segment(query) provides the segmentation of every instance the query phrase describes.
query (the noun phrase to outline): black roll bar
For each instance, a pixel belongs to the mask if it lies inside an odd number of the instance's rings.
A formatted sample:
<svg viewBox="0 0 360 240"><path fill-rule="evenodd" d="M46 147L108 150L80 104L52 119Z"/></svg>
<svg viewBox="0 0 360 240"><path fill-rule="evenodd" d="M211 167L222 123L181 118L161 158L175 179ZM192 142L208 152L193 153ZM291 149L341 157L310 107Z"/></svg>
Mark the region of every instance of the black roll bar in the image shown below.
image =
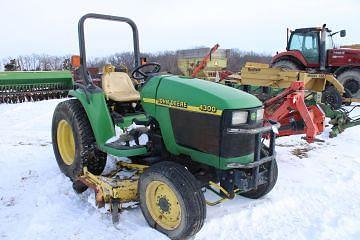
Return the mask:
<svg viewBox="0 0 360 240"><path fill-rule="evenodd" d="M78 25L79 44L80 56L81 73L87 86L94 86L93 82L87 70L86 61L86 52L84 32L84 23L86 19L98 19L111 21L124 22L130 25L132 29L133 35L134 52L135 62L135 67L138 67L140 64L140 58L139 41L138 30L136 24L132 20L128 18L108 15L99 14L93 13L89 13L80 18Z"/></svg>

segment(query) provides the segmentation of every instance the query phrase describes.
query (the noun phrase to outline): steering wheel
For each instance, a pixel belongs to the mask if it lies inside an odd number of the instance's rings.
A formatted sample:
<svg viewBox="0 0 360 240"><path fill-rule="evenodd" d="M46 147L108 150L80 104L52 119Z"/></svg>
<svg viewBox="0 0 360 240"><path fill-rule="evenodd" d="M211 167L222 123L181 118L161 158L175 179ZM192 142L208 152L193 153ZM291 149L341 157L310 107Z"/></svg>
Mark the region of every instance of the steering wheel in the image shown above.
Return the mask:
<svg viewBox="0 0 360 240"><path fill-rule="evenodd" d="M161 65L158 63L154 62L150 62L139 66L134 69L131 73L132 78L136 79L137 80L141 80L146 79L152 75L152 74L159 73L161 69ZM153 68L151 71L147 71L147 72L142 71L142 69L150 66L154 67Z"/></svg>

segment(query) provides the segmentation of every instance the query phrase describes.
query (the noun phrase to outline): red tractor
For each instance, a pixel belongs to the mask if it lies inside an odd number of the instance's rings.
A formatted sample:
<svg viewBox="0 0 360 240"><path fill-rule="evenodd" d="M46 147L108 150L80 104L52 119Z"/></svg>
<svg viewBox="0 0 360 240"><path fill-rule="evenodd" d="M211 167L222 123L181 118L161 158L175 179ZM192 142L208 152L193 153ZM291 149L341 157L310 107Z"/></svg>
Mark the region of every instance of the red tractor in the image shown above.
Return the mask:
<svg viewBox="0 0 360 240"><path fill-rule="evenodd" d="M333 33L324 24L322 28L302 28L291 31L291 34L289 38L289 30L287 37L287 46L285 52L278 53L272 58L271 67L278 67L290 69L304 70L312 72L316 72L333 73L336 77L344 86L351 97L358 98L360 97L360 49L340 48L336 48L332 38L335 34L340 33L340 37L345 37L347 31L343 30Z"/></svg>

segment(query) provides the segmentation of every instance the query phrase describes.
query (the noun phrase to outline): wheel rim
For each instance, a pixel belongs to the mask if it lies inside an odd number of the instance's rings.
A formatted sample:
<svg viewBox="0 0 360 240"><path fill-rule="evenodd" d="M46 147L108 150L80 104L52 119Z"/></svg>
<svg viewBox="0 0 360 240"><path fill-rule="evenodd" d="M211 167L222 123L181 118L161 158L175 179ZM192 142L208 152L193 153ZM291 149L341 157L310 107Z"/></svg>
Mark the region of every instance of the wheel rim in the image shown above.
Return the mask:
<svg viewBox="0 0 360 240"><path fill-rule="evenodd" d="M153 181L146 187L146 205L149 212L152 217L158 225L167 230L172 230L176 228L180 225L181 219L181 208L177 197L173 190L169 186L163 182L159 181Z"/></svg>
<svg viewBox="0 0 360 240"><path fill-rule="evenodd" d="M74 162L75 156L75 143L72 129L70 124L65 120L61 120L58 124L57 131L57 144L59 151L64 163L68 165L70 165Z"/></svg>

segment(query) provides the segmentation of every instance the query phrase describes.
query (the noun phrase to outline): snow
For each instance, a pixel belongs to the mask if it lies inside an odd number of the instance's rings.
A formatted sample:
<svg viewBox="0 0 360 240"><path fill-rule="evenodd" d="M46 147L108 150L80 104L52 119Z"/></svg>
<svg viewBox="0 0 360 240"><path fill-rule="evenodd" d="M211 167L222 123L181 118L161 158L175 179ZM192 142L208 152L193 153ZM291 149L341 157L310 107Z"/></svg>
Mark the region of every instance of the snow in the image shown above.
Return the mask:
<svg viewBox="0 0 360 240"><path fill-rule="evenodd" d="M280 138L277 142L279 176L277 184L270 194L259 200L252 200L240 197L214 207L207 207L207 220L201 231L196 235L195 239L360 239L360 126L347 130L334 139L328 139L328 130L320 136L326 142L322 143L308 144L298 136ZM139 208L124 211L120 216L120 222L116 227L112 224L111 217L106 211L93 207L93 193L89 190L80 195L73 192L70 181L60 172L53 154L51 142L51 124L52 114L56 104L63 100L50 100L35 103L7 104L0 104L0 239L70 239L74 240L89 239L167 239L167 237L148 226Z"/></svg>

